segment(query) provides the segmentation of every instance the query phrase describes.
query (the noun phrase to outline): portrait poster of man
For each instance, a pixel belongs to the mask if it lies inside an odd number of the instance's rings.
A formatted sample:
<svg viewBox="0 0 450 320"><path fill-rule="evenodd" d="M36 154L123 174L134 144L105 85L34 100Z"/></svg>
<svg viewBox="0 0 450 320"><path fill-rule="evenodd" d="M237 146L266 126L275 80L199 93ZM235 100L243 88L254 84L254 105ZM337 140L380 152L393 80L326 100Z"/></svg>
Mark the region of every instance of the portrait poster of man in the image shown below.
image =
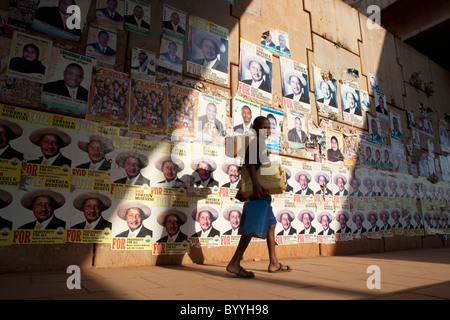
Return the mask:
<svg viewBox="0 0 450 320"><path fill-rule="evenodd" d="M379 90L378 78L377 75L370 72L369 73L369 84L372 91L373 92L375 93L376 90Z"/></svg>
<svg viewBox="0 0 450 320"><path fill-rule="evenodd" d="M92 57L96 58L98 62L103 63L107 65L113 66L115 64L116 54L117 37L117 33L109 30L104 30L90 27L88 33L86 51L86 55Z"/></svg>
<svg viewBox="0 0 450 320"><path fill-rule="evenodd" d="M400 114L392 111L390 113L390 121L391 137L400 141L404 140L403 139L402 131L401 120Z"/></svg>
<svg viewBox="0 0 450 320"><path fill-rule="evenodd" d="M7 68L6 75L18 79L24 79L41 83L45 83L52 45L52 41L42 38L37 37L16 31L14 32L10 50L9 63Z"/></svg>
<svg viewBox="0 0 450 320"><path fill-rule="evenodd" d="M413 147L416 149L421 149L420 136L420 134L418 130L414 129L411 130L412 134L413 142Z"/></svg>
<svg viewBox="0 0 450 320"><path fill-rule="evenodd" d="M8 22L9 24L24 28L30 28L32 24L34 16L35 16L40 0L25 0L21 1L8 1L9 5L9 9Z"/></svg>
<svg viewBox="0 0 450 320"><path fill-rule="evenodd" d="M300 223L297 225L299 226L298 241L300 243L315 243L317 240L317 232L316 228L313 224L316 216L316 207L314 202L309 202L305 203L301 202L302 203L298 203L297 211L297 218Z"/></svg>
<svg viewBox="0 0 450 320"><path fill-rule="evenodd" d="M350 193L350 179L351 175L349 171L346 167L333 166L331 167L332 171L332 190L334 198L336 201L334 202L348 202L347 199Z"/></svg>
<svg viewBox="0 0 450 320"><path fill-rule="evenodd" d="M118 72L114 70L103 68L93 67L91 77L91 85L88 103L88 108L86 114L86 120L119 127L128 127L129 115L130 79L130 75Z"/></svg>
<svg viewBox="0 0 450 320"><path fill-rule="evenodd" d="M341 202L339 203L335 203L334 214L336 219L332 223L332 227L335 231L335 241L349 241L353 240L351 227L352 225L350 206L350 202Z"/></svg>
<svg viewBox="0 0 450 320"><path fill-rule="evenodd" d="M378 90L375 90L374 97L375 95L375 100L376 112L377 118L382 119L380 120L388 121L388 112L386 102L386 97L384 93Z"/></svg>
<svg viewBox="0 0 450 320"><path fill-rule="evenodd" d="M327 130L326 135L326 147L327 149L326 154L326 158L328 162L337 163L343 163L344 159L343 151L344 149L344 142L343 135L341 132L333 130Z"/></svg>
<svg viewBox="0 0 450 320"><path fill-rule="evenodd" d="M201 200L198 204L189 206L192 210L190 216L192 226L190 229L191 233L188 237L192 244L198 244L202 246L206 245L211 246L220 246L220 229L219 225L223 217L219 217L219 213L221 210L221 206L216 202L217 198L207 198Z"/></svg>
<svg viewBox="0 0 450 320"><path fill-rule="evenodd" d="M298 242L297 237L299 226L297 226L298 220L295 213L296 209L296 203L291 200L277 198L272 204L273 211L277 222L275 229L275 240L278 245L282 245L295 244Z"/></svg>
<svg viewBox="0 0 450 320"><path fill-rule="evenodd" d="M158 61L158 66L180 73L182 72L183 68L183 42L177 38L168 36L169 35L163 35L161 41L160 51Z"/></svg>
<svg viewBox="0 0 450 320"><path fill-rule="evenodd" d="M369 95L367 91L363 90L359 89L360 95L361 107L363 111L370 112L371 110L370 100Z"/></svg>
<svg viewBox="0 0 450 320"><path fill-rule="evenodd" d="M372 117L369 113L367 116L368 121L369 133L369 141L373 143L379 144L383 144L381 130L382 132L381 122L379 118Z"/></svg>
<svg viewBox="0 0 450 320"><path fill-rule="evenodd" d="M331 168L329 165L318 163L313 163L312 168L312 187L311 187L314 191L315 202L332 201L333 196L332 191L332 183Z"/></svg>
<svg viewBox="0 0 450 320"><path fill-rule="evenodd" d="M75 0L41 0L37 10L31 27L35 30L62 39L74 41L79 41L82 32L86 25L87 14L92 0L85 1ZM80 10L69 10L69 6L78 6Z"/></svg>
<svg viewBox="0 0 450 320"><path fill-rule="evenodd" d="M96 0L96 18L99 25L105 27L118 29L122 30L124 22L125 2L124 0Z"/></svg>
<svg viewBox="0 0 450 320"><path fill-rule="evenodd" d="M153 52L135 47L132 50L132 54L130 72L134 79L139 79L149 81L155 81L156 69L156 58Z"/></svg>
<svg viewBox="0 0 450 320"><path fill-rule="evenodd" d="M439 134L439 143L441 147L441 150L444 152L450 153L450 145L449 132L447 123L443 120L442 119L439 123L439 130L438 128Z"/></svg>
<svg viewBox="0 0 450 320"><path fill-rule="evenodd" d="M333 115L338 116L338 111L337 88L337 82L333 80L327 79L322 76L321 68L314 66L314 81L316 101L319 108L319 112L327 115L328 116Z"/></svg>
<svg viewBox="0 0 450 320"><path fill-rule="evenodd" d="M266 32L262 34L261 41L261 47L271 50L289 57L291 56L290 50L289 35L285 32L275 28L271 28Z"/></svg>
<svg viewBox="0 0 450 320"><path fill-rule="evenodd" d="M239 81L238 90L241 94L247 95L260 100L266 104L272 104L272 54L271 52L256 45L244 39L240 39L240 53L239 72L238 77Z"/></svg>
<svg viewBox="0 0 450 320"><path fill-rule="evenodd" d="M130 131L156 135L167 135L167 86L159 83L137 79L133 77L131 81L130 96L130 118L129 129Z"/></svg>
<svg viewBox="0 0 450 320"><path fill-rule="evenodd" d="M283 57L280 57L282 79L283 101L283 107L290 109L294 109L305 114L310 114L311 110L310 101L309 88L308 73L306 65L300 63Z"/></svg>
<svg viewBox="0 0 450 320"><path fill-rule="evenodd" d="M316 204L316 218L314 222L317 232L317 243L335 243L335 231L337 228L336 224L335 217L334 207L332 202L321 202Z"/></svg>
<svg viewBox="0 0 450 320"><path fill-rule="evenodd" d="M206 20L191 15L189 21L190 28L188 42L188 47L186 69L188 73L225 85L229 84L228 75L229 62L228 59L228 38L229 30L223 27Z"/></svg>
<svg viewBox="0 0 450 320"><path fill-rule="evenodd" d="M234 135L245 134L249 133L249 129L253 129L253 119L261 115L261 109L260 105L249 102L235 97L233 100L232 108L233 130Z"/></svg>
<svg viewBox="0 0 450 320"><path fill-rule="evenodd" d="M406 155L405 148L403 143L395 139L391 140L392 153L393 169L398 172L404 173L408 173L409 172L408 167L408 163L404 160L406 159Z"/></svg>
<svg viewBox="0 0 450 320"><path fill-rule="evenodd" d="M162 33L166 33L172 36L177 37L183 40L185 36L186 26L186 12L182 11L164 3L163 8L163 12Z"/></svg>
<svg viewBox="0 0 450 320"><path fill-rule="evenodd" d="M350 122L354 124L362 125L363 123L362 111L361 104L359 87L357 82L352 82L348 83L341 84L341 94L343 110L343 117L344 121Z"/></svg>
<svg viewBox="0 0 450 320"><path fill-rule="evenodd" d="M189 138L195 138L196 134L196 127L198 115L199 91L186 87L174 85L176 86L171 87L168 93L168 134Z"/></svg>
<svg viewBox="0 0 450 320"><path fill-rule="evenodd" d="M197 140L208 142L212 142L223 143L223 138L225 135L225 130L228 120L226 115L227 101L219 97L208 95L204 93L200 93L198 107L197 134Z"/></svg>
<svg viewBox="0 0 450 320"><path fill-rule="evenodd" d="M134 0L125 0L125 12L123 28L125 30L140 34L146 36L150 35L151 13L151 6L140 1Z"/></svg>
<svg viewBox="0 0 450 320"><path fill-rule="evenodd" d="M96 63L94 58L76 54L55 47L52 50L48 70L46 82L43 88L41 102L48 106L67 111L78 116L85 116L89 93L92 70L92 68Z"/></svg>
<svg viewBox="0 0 450 320"><path fill-rule="evenodd" d="M271 127L271 134L268 138L266 142L268 149L274 152L282 152L281 143L281 129L283 125L284 115L284 111L282 110L262 105L261 108L261 116L265 117L269 120Z"/></svg>
<svg viewBox="0 0 450 320"><path fill-rule="evenodd" d="M192 148L183 144L172 146L160 144L162 148L156 152L149 154L149 161L154 163L151 167L152 172L151 174L154 178L152 182L152 187L173 188L179 189L180 188L189 186L192 171L189 165Z"/></svg>
<svg viewBox="0 0 450 320"><path fill-rule="evenodd" d="M308 128L307 123L308 123L304 114L292 109L287 111L287 140L289 144L289 148L294 149L301 149L305 148L305 144L308 139Z"/></svg>

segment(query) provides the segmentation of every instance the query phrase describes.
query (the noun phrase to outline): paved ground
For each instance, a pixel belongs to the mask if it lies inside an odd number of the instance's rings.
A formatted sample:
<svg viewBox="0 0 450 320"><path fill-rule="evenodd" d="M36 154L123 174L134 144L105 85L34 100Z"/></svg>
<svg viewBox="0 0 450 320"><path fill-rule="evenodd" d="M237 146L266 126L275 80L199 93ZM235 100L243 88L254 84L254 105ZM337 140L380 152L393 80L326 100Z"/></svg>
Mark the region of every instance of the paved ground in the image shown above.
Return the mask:
<svg viewBox="0 0 450 320"><path fill-rule="evenodd" d="M289 273L268 274L266 270L268 261L257 261L243 262L242 265L256 274L255 279L240 279L227 276L224 265L151 266L139 268L81 270L81 289L68 290L66 283L70 275L64 272L13 273L0 275L0 299L52 299L126 300L130 299L149 300L223 300L231 301L246 300L353 300L380 299L397 300L432 299L450 299L450 248L437 248L351 256L316 257L281 261L294 269ZM373 265L379 267L381 289L368 290L367 281L369 277L375 278L378 273L367 273L367 268Z"/></svg>

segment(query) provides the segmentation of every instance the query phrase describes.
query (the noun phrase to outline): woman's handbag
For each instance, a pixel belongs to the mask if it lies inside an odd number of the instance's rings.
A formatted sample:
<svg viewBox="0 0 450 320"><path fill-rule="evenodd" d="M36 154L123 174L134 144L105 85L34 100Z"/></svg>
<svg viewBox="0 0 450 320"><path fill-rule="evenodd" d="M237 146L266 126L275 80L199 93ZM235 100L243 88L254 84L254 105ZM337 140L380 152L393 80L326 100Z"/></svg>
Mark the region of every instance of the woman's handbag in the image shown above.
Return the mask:
<svg viewBox="0 0 450 320"><path fill-rule="evenodd" d="M272 212L271 201L270 195L265 196L258 199L254 199L252 194L245 203L243 209L243 213L241 219L239 230L239 234L265 239L267 235L267 231L271 212Z"/></svg>
<svg viewBox="0 0 450 320"><path fill-rule="evenodd" d="M261 165L256 172L258 180L264 189L266 191L270 194L279 194L283 193L286 188L286 174L278 161L274 161ZM241 173L241 186L240 193L244 199L250 196L253 192L253 184L246 166L243 166Z"/></svg>

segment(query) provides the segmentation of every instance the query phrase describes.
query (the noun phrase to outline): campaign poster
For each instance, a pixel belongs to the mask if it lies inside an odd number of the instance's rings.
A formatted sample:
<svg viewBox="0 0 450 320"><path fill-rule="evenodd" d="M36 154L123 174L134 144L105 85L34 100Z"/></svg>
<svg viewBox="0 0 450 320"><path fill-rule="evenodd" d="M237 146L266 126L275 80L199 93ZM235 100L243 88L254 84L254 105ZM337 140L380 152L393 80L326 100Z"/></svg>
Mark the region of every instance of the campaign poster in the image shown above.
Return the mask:
<svg viewBox="0 0 450 320"><path fill-rule="evenodd" d="M411 130L412 134L413 142L413 147L420 150L421 149L420 134L418 130L414 129Z"/></svg>
<svg viewBox="0 0 450 320"><path fill-rule="evenodd" d="M365 208L365 202L361 201L358 201L353 204L351 209L351 213L352 225L351 224L353 240L354 239L362 239L366 238L367 229L364 225L365 219L366 221Z"/></svg>
<svg viewBox="0 0 450 320"><path fill-rule="evenodd" d="M392 229L393 219L390 214L392 205L391 206L391 201L387 198L382 198L379 204L379 209L378 214L379 222L378 224L380 228L379 232L380 232L381 237L386 238L394 237L393 236L393 231Z"/></svg>
<svg viewBox="0 0 450 320"><path fill-rule="evenodd" d="M282 151L281 144L281 129L283 125L284 115L284 111L282 110L262 105L261 108L261 116L265 117L269 120L271 128L271 134L268 138L266 142L267 147L271 152L275 153L279 153Z"/></svg>
<svg viewBox="0 0 450 320"><path fill-rule="evenodd" d="M369 114L368 115L367 119L368 117L369 136L370 142L377 144L382 144L381 127L381 123L380 119L373 117Z"/></svg>
<svg viewBox="0 0 450 320"><path fill-rule="evenodd" d="M335 219L332 223L332 227L335 231L335 241L349 241L353 240L352 232L351 227L351 218L350 203L346 202L342 202L335 205L334 211Z"/></svg>
<svg viewBox="0 0 450 320"><path fill-rule="evenodd" d="M151 6L140 1L134 0L125 0L125 13L124 20L123 29L129 31L146 36L150 35L151 13Z"/></svg>
<svg viewBox="0 0 450 320"><path fill-rule="evenodd" d="M79 41L83 30L86 28L87 16L90 6L92 0L74 2L76 1L45 0L41 0L38 7L31 26L35 30L62 39L74 41ZM76 4L76 7L69 7Z"/></svg>
<svg viewBox="0 0 450 320"><path fill-rule="evenodd" d="M46 81L42 91L41 103L58 109L65 110L78 116L85 116L89 94L92 70L93 67L96 63L94 58L76 54L55 47L52 49Z"/></svg>
<svg viewBox="0 0 450 320"><path fill-rule="evenodd" d="M343 111L343 120L349 122L353 124L363 125L362 109L361 104L359 87L357 82L349 82L351 83L341 84L341 92Z"/></svg>
<svg viewBox="0 0 450 320"><path fill-rule="evenodd" d="M86 55L97 59L97 61L111 66L115 65L116 54L117 38L117 33L109 30L89 27L86 50Z"/></svg>
<svg viewBox="0 0 450 320"><path fill-rule="evenodd" d="M285 199L279 198L274 200L272 204L273 210L277 223L275 229L275 240L278 245L298 244L297 236L298 232L297 225L298 221L296 211L297 213L297 203L291 199Z"/></svg>
<svg viewBox="0 0 450 320"><path fill-rule="evenodd" d="M378 209L378 204L376 200L377 199L370 199L369 201L365 203L366 213L366 217L365 226L367 230L367 238L372 239L381 239L381 237L380 228L378 224L379 220Z"/></svg>
<svg viewBox="0 0 450 320"><path fill-rule="evenodd" d="M222 219L219 215L221 208L221 198L216 196L209 196L205 198L197 198L197 200L191 199L190 208L189 206L190 213L189 217L190 219L191 227L189 231L192 233L187 236L192 246L201 247L219 247L221 242L219 226L218 225Z"/></svg>
<svg viewBox="0 0 450 320"><path fill-rule="evenodd" d="M275 28L270 28L270 30L262 35L261 40L261 45L262 47L276 52L289 57L291 56L290 48L289 35L288 33Z"/></svg>
<svg viewBox="0 0 450 320"><path fill-rule="evenodd" d="M122 30L124 22L125 2L124 0L96 0L96 8L95 12L97 21L100 26L106 27L110 29L118 29Z"/></svg>
<svg viewBox="0 0 450 320"><path fill-rule="evenodd" d="M287 140L289 144L289 149L301 149L305 148L305 144L308 139L308 133L307 135L308 130L307 121L305 115L295 110L289 110L288 108L287 113Z"/></svg>
<svg viewBox="0 0 450 320"><path fill-rule="evenodd" d="M183 43L180 39L172 37L167 35L163 35L161 41L159 56L157 64L161 67L170 70L180 73L183 71Z"/></svg>
<svg viewBox="0 0 450 320"><path fill-rule="evenodd" d="M187 73L207 79L224 85L228 85L229 62L228 58L229 46L229 39L228 41L229 30L211 22L195 16L191 15L189 19L189 32L186 69Z"/></svg>
<svg viewBox="0 0 450 320"><path fill-rule="evenodd" d="M294 159L285 157L281 157L280 159L280 163L282 167L286 174L285 189L282 195L275 195L275 197L289 198L293 198L294 192L294 187L297 183L294 176L297 170L295 164L296 161Z"/></svg>
<svg viewBox="0 0 450 320"><path fill-rule="evenodd" d="M363 90L360 89L359 91L360 95L361 107L363 111L370 112L371 110L370 100L369 95L367 91Z"/></svg>
<svg viewBox="0 0 450 320"><path fill-rule="evenodd" d="M397 172L408 173L408 164L406 160L405 162L406 156L405 148L403 144L403 143L395 139L392 139L391 141L393 165L393 169L397 171Z"/></svg>
<svg viewBox="0 0 450 320"><path fill-rule="evenodd" d="M313 172L312 175L313 180L312 189L315 190L314 196L316 203L321 202L332 202L333 193L332 192L332 183L331 168L329 165L318 163L313 163L312 168Z"/></svg>
<svg viewBox="0 0 450 320"><path fill-rule="evenodd" d="M172 36L177 37L183 40L185 36L186 24L186 12L182 11L164 3L163 8L163 12L162 33L166 33Z"/></svg>
<svg viewBox="0 0 450 320"><path fill-rule="evenodd" d="M111 245L111 250L133 250L152 251L153 236L153 232L149 218L151 217L154 211L153 203L153 199L149 194L135 193L139 189L130 189L123 187L118 187L114 189L114 193L111 198L113 211L111 215L112 230Z"/></svg>
<svg viewBox="0 0 450 320"><path fill-rule="evenodd" d="M2 185L0 187L0 241L0 247L7 246L12 244L13 236L13 222L16 215L11 205L16 195L17 187L10 187Z"/></svg>
<svg viewBox="0 0 450 320"><path fill-rule="evenodd" d="M135 132L157 135L167 135L167 86L161 84L132 77L131 81L130 116L129 130Z"/></svg>
<svg viewBox="0 0 450 320"><path fill-rule="evenodd" d="M240 56L238 80L239 80L238 91L243 94L260 100L266 104L272 104L272 53L241 38L240 43Z"/></svg>
<svg viewBox="0 0 450 320"><path fill-rule="evenodd" d="M9 1L9 9L8 22L9 24L24 28L30 28L31 26L37 10L38 9L40 0L23 0L21 1Z"/></svg>
<svg viewBox="0 0 450 320"><path fill-rule="evenodd" d="M114 160L117 154L115 143L120 133L120 128L108 126L88 121L78 120L77 157L72 167L72 190L86 190L86 192L104 192L109 193L111 185L110 176Z"/></svg>
<svg viewBox="0 0 450 320"><path fill-rule="evenodd" d="M234 135L247 134L249 130L253 128L253 119L261 115L261 106L257 104L235 97L233 100L232 109L233 131Z"/></svg>
<svg viewBox="0 0 450 320"><path fill-rule="evenodd" d="M241 169L240 169L242 165L240 159L230 158L226 157L221 165L221 169L223 173L227 175L220 184L220 193L222 197L229 197L234 198L236 195L242 183L241 178Z"/></svg>
<svg viewBox="0 0 450 320"><path fill-rule="evenodd" d="M70 190L66 190L49 188L36 188L28 191L19 189L16 189L13 200L8 207L8 211L15 212L13 220L13 233L11 243L12 245L31 244L64 244L66 239L67 224L69 216L68 215L70 204L69 200L70 194ZM42 206L47 209L43 213Z"/></svg>
<svg viewBox="0 0 450 320"><path fill-rule="evenodd" d="M148 81L155 81L156 69L156 57L152 52L135 47L132 50L132 54L130 72L133 78Z"/></svg>
<svg viewBox="0 0 450 320"><path fill-rule="evenodd" d="M310 202L314 202L314 195L318 189L316 184L314 183L313 176L314 171L313 167L313 163L307 162L293 161L293 176L296 183L292 182L294 195L294 199L299 202L303 203Z"/></svg>
<svg viewBox="0 0 450 320"><path fill-rule="evenodd" d="M316 227L312 224L315 222L316 214L316 207L314 202L309 202L305 203L301 203L298 205L297 218L299 222L298 227L299 225L298 242L301 243L313 243L317 242L317 232Z"/></svg>
<svg viewBox="0 0 450 320"><path fill-rule="evenodd" d="M243 204L238 200L227 197L222 198L221 214L225 221L223 230L225 230L221 235L221 246L237 246L239 242L240 238L239 230L242 217L243 209Z"/></svg>
<svg viewBox="0 0 450 320"><path fill-rule="evenodd" d="M326 133L326 158L328 162L335 163L343 163L344 159L344 156L341 150L342 149L343 151L344 146L344 142L343 135L341 132L333 130L327 130Z"/></svg>
<svg viewBox="0 0 450 320"><path fill-rule="evenodd" d="M332 180L333 178L332 190L335 203L348 203L348 199L350 186L350 179L351 175L349 171L346 167L342 166L332 166Z"/></svg>
<svg viewBox="0 0 450 320"><path fill-rule="evenodd" d="M306 65L283 57L280 57L282 80L283 102L284 109L294 109L297 111L307 114L311 114L308 73Z"/></svg>
<svg viewBox="0 0 450 320"><path fill-rule="evenodd" d="M390 113L390 121L391 137L400 141L404 140L403 139L402 131L401 120L400 114L392 111Z"/></svg>
<svg viewBox="0 0 450 320"><path fill-rule="evenodd" d="M168 134L192 139L195 138L196 131L195 130L195 126L197 123L198 111L199 95L200 95L199 91L186 87L174 85L170 88L168 94Z"/></svg>
<svg viewBox="0 0 450 320"><path fill-rule="evenodd" d="M388 112L386 102L386 97L384 93L378 90L375 90L374 97L375 95L375 100L376 112L377 118L386 121L388 121Z"/></svg>
<svg viewBox="0 0 450 320"><path fill-rule="evenodd" d="M317 243L335 243L336 237L334 228L336 228L335 221L334 207L332 202L322 202L320 203L316 203L316 217L315 222L317 233Z"/></svg>
<svg viewBox="0 0 450 320"><path fill-rule="evenodd" d="M11 44L9 59L6 75L18 79L24 79L41 83L45 83L46 76L48 71L48 67L52 45L52 41L16 31L14 32Z"/></svg>
<svg viewBox="0 0 450 320"><path fill-rule="evenodd" d="M68 222L66 233L66 242L79 243L106 243L110 245L112 233L112 219L114 212L112 205L111 194L94 191L75 190L71 193L68 200L69 210Z"/></svg>
<svg viewBox="0 0 450 320"><path fill-rule="evenodd" d="M216 96L209 95L204 93L200 93L198 105L198 116L196 125L197 133L197 140L223 145L224 142L225 130L227 126L228 120L226 112L227 108L227 100Z"/></svg>
<svg viewBox="0 0 450 320"><path fill-rule="evenodd" d="M374 92L379 89L378 79L377 75L373 74L374 73L369 72L369 81L371 90Z"/></svg>
<svg viewBox="0 0 450 320"><path fill-rule="evenodd" d="M450 145L449 132L447 122L446 122L442 120L439 123L439 141L441 148L442 151L445 152L450 153Z"/></svg>
<svg viewBox="0 0 450 320"><path fill-rule="evenodd" d="M337 88L337 81L330 79L326 79L322 74L322 70L318 67L314 66L314 75L315 95L316 101L319 108L319 112L324 114L330 116L338 117L338 111Z"/></svg>
<svg viewBox="0 0 450 320"><path fill-rule="evenodd" d="M88 105L86 113L86 120L119 127L128 127L129 115L130 79L130 75L122 73L109 69L97 67L93 67L91 77L91 86L89 92L89 96Z"/></svg>

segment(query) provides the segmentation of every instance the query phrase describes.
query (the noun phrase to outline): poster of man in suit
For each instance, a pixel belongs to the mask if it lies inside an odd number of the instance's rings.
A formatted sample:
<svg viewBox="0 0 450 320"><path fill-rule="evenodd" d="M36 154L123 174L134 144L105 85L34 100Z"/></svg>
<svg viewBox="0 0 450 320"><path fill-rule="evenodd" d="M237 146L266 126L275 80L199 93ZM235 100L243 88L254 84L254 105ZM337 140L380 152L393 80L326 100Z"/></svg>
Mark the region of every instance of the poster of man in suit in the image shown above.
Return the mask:
<svg viewBox="0 0 450 320"><path fill-rule="evenodd" d="M123 29L140 34L146 36L150 35L151 6L142 2L135 0L126 0L125 5L125 12Z"/></svg>
<svg viewBox="0 0 450 320"><path fill-rule="evenodd" d="M229 83L228 78L228 29L222 27L214 24L206 20L191 16L189 21L190 27L188 43L187 63L186 61L187 72L225 85Z"/></svg>
<svg viewBox="0 0 450 320"><path fill-rule="evenodd" d="M361 104L359 87L357 82L349 82L351 83L341 84L341 94L343 109L343 119L348 122L355 123L361 125L363 124L362 109Z"/></svg>
<svg viewBox="0 0 450 320"><path fill-rule="evenodd" d="M48 69L47 80L43 88L41 103L55 108L69 111L81 116L85 116L89 93L92 69L95 64L95 59L86 56L80 55L57 48L53 48Z"/></svg>
<svg viewBox="0 0 450 320"><path fill-rule="evenodd" d="M124 0L96 0L96 18L99 25L108 26L109 28L113 28L123 30L125 5Z"/></svg>
<svg viewBox="0 0 450 320"><path fill-rule="evenodd" d="M226 100L219 97L216 97L202 93L201 93L199 97L198 112L197 135L197 139L201 141L213 142L218 138L225 136L225 127L227 123L226 110Z"/></svg>
<svg viewBox="0 0 450 320"><path fill-rule="evenodd" d="M90 27L88 33L86 52L86 55L97 59L97 61L108 65L114 65L116 56L117 33L109 30L104 30Z"/></svg>
<svg viewBox="0 0 450 320"><path fill-rule="evenodd" d="M286 108L294 109L305 114L310 114L311 111L308 78L308 73L306 65L300 63L280 56L280 60L282 76L283 105Z"/></svg>
<svg viewBox="0 0 450 320"><path fill-rule="evenodd" d="M171 37L167 35L163 35L161 41L160 52L158 60L158 66L180 73L182 72L183 66L183 42L177 38Z"/></svg>
<svg viewBox="0 0 450 320"><path fill-rule="evenodd" d="M338 116L338 111L337 88L337 82L332 79L328 79L324 74L323 76L321 68L314 66L314 80L316 101L318 105L320 113L324 113L328 116L333 115Z"/></svg>
<svg viewBox="0 0 450 320"><path fill-rule="evenodd" d="M244 134L248 134L249 130L253 128L253 119L260 116L261 112L260 105L255 104L235 97L233 101L233 111L232 115L233 123L233 131L235 135Z"/></svg>
<svg viewBox="0 0 450 320"><path fill-rule="evenodd" d="M163 9L163 13L162 32L179 38L184 39L186 27L186 12L182 11L164 3Z"/></svg>

